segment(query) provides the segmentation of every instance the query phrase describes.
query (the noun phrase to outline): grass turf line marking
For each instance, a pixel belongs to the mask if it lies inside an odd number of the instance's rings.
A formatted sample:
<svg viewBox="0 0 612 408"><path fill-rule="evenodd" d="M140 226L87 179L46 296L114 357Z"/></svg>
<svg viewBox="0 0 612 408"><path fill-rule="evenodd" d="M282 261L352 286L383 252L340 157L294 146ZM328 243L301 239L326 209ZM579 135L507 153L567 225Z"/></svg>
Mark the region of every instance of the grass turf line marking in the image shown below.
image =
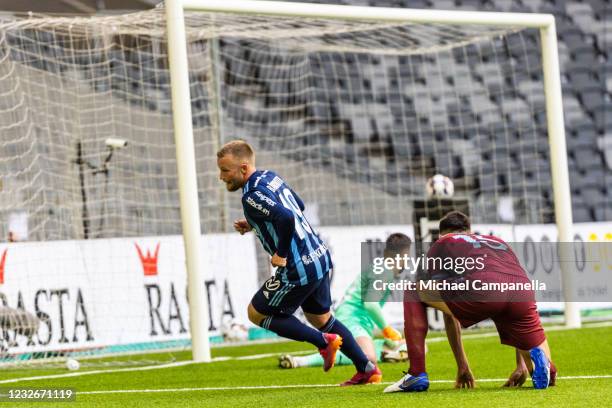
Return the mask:
<svg viewBox="0 0 612 408"><path fill-rule="evenodd" d="M2 380L0 380L0 384L12 383L24 381L31 381L62 378L74 377L98 374L138 371L145 371L157 369L170 368L194 364L197 362L192 361L182 361L180 362L175 362L166 364L141 367L133 367L109 370L96 370L79 372L60 374L29 377L17 378Z"/></svg>
<svg viewBox="0 0 612 408"><path fill-rule="evenodd" d="M140 367L133 367L118 369L85 371L70 373L41 376L14 378L12 379L0 380L0 384L15 383L20 382L64 378L101 374L109 374L121 372L146 371L150 370L170 368L194 364L206 364L204 363L189 361L183 361L165 364ZM218 362L232 360L251 360L272 357L279 355L283 353L268 353L237 357L223 356L213 358L210 362ZM462 336L463 340L475 339L498 336L498 332L493 332L476 334L470 335L470 334ZM586 325L582 328L596 328L612 326L612 322L600 322ZM565 325L547 327L545 331L556 331L573 330L566 327ZM445 336L425 340L429 343L445 341L447 340ZM293 355L310 354L313 351L296 351L289 353ZM479 380L482 381L490 381L488 380Z"/></svg>
<svg viewBox="0 0 612 408"><path fill-rule="evenodd" d="M192 361L179 361L181 362L176 362L159 365L153 365L141 367L131 367L119 369L103 370L95 370L51 375L17 378L0 380L0 384L20 382L23 381L31 381L63 378L74 377L98 374L109 374L122 372L145 371L159 369L171 368L195 364L205 364ZM277 356L280 354L276 352L277 353L268 353L236 357L226 356L214 357L211 362L219 362L231 360L252 360ZM298 355L311 354L313 351L296 351L291 353L293 355Z"/></svg>
<svg viewBox="0 0 612 408"><path fill-rule="evenodd" d="M170 392L174 393L179 392L208 391L252 390L279 389L310 388L318 388L339 387L339 384L294 384L290 385L278 385L256 386L210 387L177 388L161 389L124 390L78 391L79 395L111 394L130 393L153 393ZM612 379L612 375L587 375L583 376L570 376L558 377L559 380L576 380L599 379ZM477 379L476 382L503 382L508 379L492 379ZM433 380L429 383L455 383L455 380ZM383 382L379 384L373 384L378 386L393 384L393 382Z"/></svg>

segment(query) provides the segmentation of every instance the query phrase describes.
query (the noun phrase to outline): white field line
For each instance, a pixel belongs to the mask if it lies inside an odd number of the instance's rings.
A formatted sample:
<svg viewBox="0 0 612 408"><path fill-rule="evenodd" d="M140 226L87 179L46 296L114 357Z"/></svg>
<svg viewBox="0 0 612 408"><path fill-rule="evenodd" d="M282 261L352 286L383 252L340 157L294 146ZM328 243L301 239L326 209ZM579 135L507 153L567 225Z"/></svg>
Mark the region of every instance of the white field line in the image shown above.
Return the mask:
<svg viewBox="0 0 612 408"><path fill-rule="evenodd" d="M181 361L164 364L139 367L131 367L118 369L104 370L95 370L51 375L27 377L0 380L0 384L12 383L26 381L32 381L50 379L65 378L83 376L98 374L108 374L122 372L145 371L158 369L171 368L195 364L202 364L191 361ZM211 362L218 362L232 360L251 360L278 356L280 353L266 353L264 354L260 354L236 357L222 356L213 358ZM297 351L290 354L297 355L311 354L313 351Z"/></svg>
<svg viewBox="0 0 612 408"><path fill-rule="evenodd" d="M139 367L132 367L117 369L84 371L61 374L28 377L24 377L0 380L0 384L5 384L21 382L74 377L101 374L108 374L125 372L146 371L160 369L171 368L196 364L207 364L205 363L197 363L193 361L182 361L164 364ZM235 357L223 356L213 358L210 362L216 362L232 360L252 360L277 356L281 353L266 353L262 354ZM484 338L498 336L497 332L492 332L461 336L464 340ZM612 322L601 322L587 325L583 328L592 328L612 326ZM552 326L544 329L547 331L558 331L569 330L564 326ZM427 343L446 341L446 336L428 339ZM309 354L313 352L309 351L295 351L290 353L296 355ZM310 387L327 386L329 385L310 385L305 387ZM496 379L486 380L478 380L480 381L497 381ZM300 384L293 387L302 387ZM208 390L213 390L217 388L205 389ZM567 379L571 379L571 377L563 377ZM575 377L578 379L587 377ZM292 387L290 386L278 386L281 387ZM602 377L593 377L597 379ZM233 387L233 389L242 389ZM248 387L243 389L252 389ZM269 387L274 389L274 386Z"/></svg>
<svg viewBox="0 0 612 408"><path fill-rule="evenodd" d="M276 385L254 386L203 387L191 388L154 389L128 390L105 390L77 392L78 395L110 394L133 393L157 393L168 392L172 393L183 392L206 391L220 391L243 390L289 389L298 388L316 388L339 387L339 384L294 384L290 385ZM586 376L572 376L558 377L559 380L577 380L600 379L612 379L612 375L590 375ZM502 383L508 379L492 379L477 379L476 382L498 382ZM454 383L456 380L433 380L429 383ZM386 385L393 384L392 382L383 382L376 385Z"/></svg>
<svg viewBox="0 0 612 408"><path fill-rule="evenodd" d="M109 370L96 370L52 375L50 375L17 378L2 380L1 379L0 384L12 383L26 381L32 381L50 379L64 378L75 377L98 374L112 373L121 372L142 371L175 367L196 364L192 361L183 361L181 362L176 362L165 364L140 367L134 367Z"/></svg>

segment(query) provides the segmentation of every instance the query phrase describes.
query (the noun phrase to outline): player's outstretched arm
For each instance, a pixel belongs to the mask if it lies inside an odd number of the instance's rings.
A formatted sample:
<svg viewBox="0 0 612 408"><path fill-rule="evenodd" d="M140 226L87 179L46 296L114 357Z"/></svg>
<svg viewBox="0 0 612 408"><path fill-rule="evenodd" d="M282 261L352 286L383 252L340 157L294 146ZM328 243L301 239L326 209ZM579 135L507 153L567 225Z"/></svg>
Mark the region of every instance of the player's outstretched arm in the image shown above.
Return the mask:
<svg viewBox="0 0 612 408"><path fill-rule="evenodd" d="M521 354L517 348L516 353L516 363L517 365L515 370L513 371L504 385L504 387L518 387L522 386L525 382L527 378L528 370L524 360Z"/></svg>
<svg viewBox="0 0 612 408"><path fill-rule="evenodd" d="M378 302L370 302L364 301L363 304L364 308L370 317L375 323L382 333L384 338L389 340L396 341L400 341L402 337L401 333L389 325L388 325L384 316L382 308Z"/></svg>
<svg viewBox="0 0 612 408"><path fill-rule="evenodd" d="M475 384L474 377L469 366L469 363L461 339L461 328L459 322L454 317L444 314L444 318L446 334L457 364L458 371L456 379L455 388L474 388Z"/></svg>

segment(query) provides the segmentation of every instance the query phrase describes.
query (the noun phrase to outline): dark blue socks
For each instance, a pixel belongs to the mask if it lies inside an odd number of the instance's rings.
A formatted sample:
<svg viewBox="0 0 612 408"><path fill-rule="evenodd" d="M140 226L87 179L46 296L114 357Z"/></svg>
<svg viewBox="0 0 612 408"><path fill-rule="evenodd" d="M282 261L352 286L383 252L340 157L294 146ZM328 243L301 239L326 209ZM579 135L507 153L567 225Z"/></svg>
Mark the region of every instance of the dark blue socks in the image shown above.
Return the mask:
<svg viewBox="0 0 612 408"><path fill-rule="evenodd" d="M368 359L361 349L350 331L339 321L332 316L328 322L322 327L320 331L306 325L292 315L276 315L267 317L261 322L260 326L264 328L272 331L280 336L298 341L306 341L321 349L326 347L327 343L323 337L322 332L336 334L342 337L342 345L340 349L345 355L351 359L358 371L363 372L370 370L375 366Z"/></svg>
<svg viewBox="0 0 612 408"><path fill-rule="evenodd" d="M328 345L321 332L304 324L297 318L291 315L277 315L267 317L261 322L260 326L264 328L272 331L280 336L298 341L305 341L310 343L320 349L324 348Z"/></svg>

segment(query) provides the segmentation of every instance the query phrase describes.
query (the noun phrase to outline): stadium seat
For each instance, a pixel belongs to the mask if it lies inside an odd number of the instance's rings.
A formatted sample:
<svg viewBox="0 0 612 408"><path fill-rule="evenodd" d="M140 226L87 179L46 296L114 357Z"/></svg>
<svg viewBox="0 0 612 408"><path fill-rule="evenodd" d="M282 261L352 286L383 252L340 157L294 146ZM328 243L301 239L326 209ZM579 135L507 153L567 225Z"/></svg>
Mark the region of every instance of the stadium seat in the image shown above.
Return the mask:
<svg viewBox="0 0 612 408"><path fill-rule="evenodd" d="M587 203L598 204L603 203L605 199L604 193L598 188L588 187L590 188L584 188L580 189L579 195L582 196Z"/></svg>
<svg viewBox="0 0 612 408"><path fill-rule="evenodd" d="M497 175L490 173L481 173L478 179L479 181L479 188L481 192L486 193L494 192L497 187Z"/></svg>
<svg viewBox="0 0 612 408"><path fill-rule="evenodd" d="M612 171L612 133L605 135L597 140L597 144L599 149L603 154L607 169Z"/></svg>
<svg viewBox="0 0 612 408"><path fill-rule="evenodd" d="M599 132L604 133L610 130L610 126L612 125L612 111L609 109L602 110L598 110L593 112L593 122L597 127Z"/></svg>
<svg viewBox="0 0 612 408"><path fill-rule="evenodd" d="M584 148L588 149L592 148L595 141L595 138L588 135L578 134L574 136L569 135L568 137L566 134L566 139L568 150L575 151Z"/></svg>
<svg viewBox="0 0 612 408"><path fill-rule="evenodd" d="M598 151L593 148L590 149L584 148L572 152L576 160L576 164L578 169L583 170L588 170L592 169L601 168L603 163L602 162L601 156Z"/></svg>
<svg viewBox="0 0 612 408"><path fill-rule="evenodd" d="M411 8L422 8L420 9L427 8L431 8L432 6L432 2L427 0L401 0L400 2L402 7Z"/></svg>
<svg viewBox="0 0 612 408"><path fill-rule="evenodd" d="M594 220L594 216L593 216L591 211L588 207L584 206L579 206L573 205L573 214L572 212L574 222L590 222Z"/></svg>
<svg viewBox="0 0 612 408"><path fill-rule="evenodd" d="M585 87L580 93L579 98L583 106L587 111L592 113L598 110L603 110L606 108L606 104L604 100L604 91L600 82L598 89L590 89Z"/></svg>
<svg viewBox="0 0 612 408"><path fill-rule="evenodd" d="M600 222L607 221L612 217L612 204L610 204L610 200L599 205L593 206L594 221Z"/></svg>
<svg viewBox="0 0 612 408"><path fill-rule="evenodd" d="M587 118L587 117L578 100L575 96L569 95L566 93L563 97L563 102L565 118L567 122L581 121Z"/></svg>

